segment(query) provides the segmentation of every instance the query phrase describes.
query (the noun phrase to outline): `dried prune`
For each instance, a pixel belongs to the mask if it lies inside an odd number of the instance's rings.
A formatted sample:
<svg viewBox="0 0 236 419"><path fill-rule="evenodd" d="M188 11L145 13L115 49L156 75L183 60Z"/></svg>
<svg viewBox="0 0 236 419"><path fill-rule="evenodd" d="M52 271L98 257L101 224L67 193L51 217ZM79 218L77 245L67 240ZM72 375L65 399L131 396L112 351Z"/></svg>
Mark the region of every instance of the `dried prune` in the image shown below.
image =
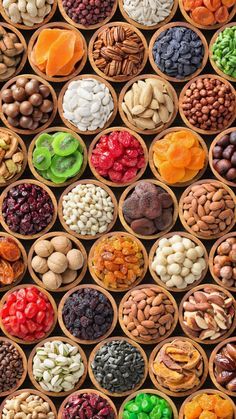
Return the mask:
<svg viewBox="0 0 236 419"><path fill-rule="evenodd" d="M143 235L151 235L155 233L156 229L156 227L153 221L149 219L145 218L142 218L132 221L131 226L132 229L135 233Z"/></svg>
<svg viewBox="0 0 236 419"><path fill-rule="evenodd" d="M163 209L166 209L172 206L173 204L173 200L170 194L165 192L160 194L159 195L158 199L159 198Z"/></svg>

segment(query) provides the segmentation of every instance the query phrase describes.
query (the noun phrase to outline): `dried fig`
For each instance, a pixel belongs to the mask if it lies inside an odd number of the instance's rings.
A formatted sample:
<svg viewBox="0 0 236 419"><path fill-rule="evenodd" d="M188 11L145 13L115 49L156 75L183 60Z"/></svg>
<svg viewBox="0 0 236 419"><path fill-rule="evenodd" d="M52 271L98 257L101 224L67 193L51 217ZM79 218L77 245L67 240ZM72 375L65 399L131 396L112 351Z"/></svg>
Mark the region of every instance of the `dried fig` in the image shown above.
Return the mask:
<svg viewBox="0 0 236 419"><path fill-rule="evenodd" d="M162 207L160 201L156 192L154 194L151 192L146 192L141 195L139 202L139 205L141 209L144 216L150 219L154 219L161 216L162 212Z"/></svg>
<svg viewBox="0 0 236 419"><path fill-rule="evenodd" d="M143 214L142 213L139 207L139 201L140 199L132 194L132 195L125 200L123 204L123 213L125 217L128 217L132 219L136 219L141 218Z"/></svg>
<svg viewBox="0 0 236 419"><path fill-rule="evenodd" d="M156 194L157 190L156 186L153 184L149 182L145 181L141 181L136 185L135 190L135 191L140 198L144 193L149 192L155 194Z"/></svg>
<svg viewBox="0 0 236 419"><path fill-rule="evenodd" d="M173 204L173 200L170 194L165 192L164 192L160 194L159 193L159 198L163 209L165 209L171 207Z"/></svg>
<svg viewBox="0 0 236 419"><path fill-rule="evenodd" d="M172 209L170 208L166 209L164 209L161 216L160 217L155 219L155 224L158 231L162 231L166 229L171 225L173 220Z"/></svg>
<svg viewBox="0 0 236 419"><path fill-rule="evenodd" d="M156 228L154 223L152 220L145 218L141 218L133 221L132 220L131 227L132 229L135 233L147 236L150 235L154 234L156 232Z"/></svg>

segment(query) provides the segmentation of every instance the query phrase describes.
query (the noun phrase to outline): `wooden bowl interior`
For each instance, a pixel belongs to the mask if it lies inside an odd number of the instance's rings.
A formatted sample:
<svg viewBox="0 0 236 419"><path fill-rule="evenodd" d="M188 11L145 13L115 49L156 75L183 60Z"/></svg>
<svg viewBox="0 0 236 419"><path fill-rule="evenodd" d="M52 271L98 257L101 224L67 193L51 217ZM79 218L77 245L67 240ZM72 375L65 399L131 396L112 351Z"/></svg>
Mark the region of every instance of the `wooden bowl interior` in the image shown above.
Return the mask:
<svg viewBox="0 0 236 419"><path fill-rule="evenodd" d="M16 68L16 69L15 73L11 76L3 80L3 82L5 82L10 79L14 76L18 75L21 72L25 65L27 60L27 44L25 39L22 33L17 29L16 25L13 26L13 24L10 20L11 24L9 24L5 22L1 22L0 25L2 27L8 32L11 32L15 34L18 38L21 44L23 44L24 48L24 50L22 54L20 54L21 56L21 60ZM2 7L2 1L0 0L0 11L2 14L3 16Z"/></svg>

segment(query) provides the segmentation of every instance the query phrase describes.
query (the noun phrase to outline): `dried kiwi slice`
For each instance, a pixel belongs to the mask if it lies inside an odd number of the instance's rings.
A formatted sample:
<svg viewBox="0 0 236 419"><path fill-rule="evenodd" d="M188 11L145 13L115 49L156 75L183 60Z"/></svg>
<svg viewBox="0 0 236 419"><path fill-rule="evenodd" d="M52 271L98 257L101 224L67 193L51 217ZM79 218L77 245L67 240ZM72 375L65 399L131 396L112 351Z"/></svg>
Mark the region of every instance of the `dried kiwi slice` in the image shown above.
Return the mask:
<svg viewBox="0 0 236 419"><path fill-rule="evenodd" d="M61 156L68 156L75 152L78 149L79 143L78 139L74 138L71 134L62 132L55 136L53 140L53 148L56 155Z"/></svg>
<svg viewBox="0 0 236 419"><path fill-rule="evenodd" d="M83 157L81 153L77 151L74 152L74 153L68 156L61 156L55 155L52 159L51 166L51 170L54 175L58 177L64 177L69 178L75 176L80 170L83 161Z"/></svg>
<svg viewBox="0 0 236 419"><path fill-rule="evenodd" d="M35 143L36 144L36 148L43 147L47 148L52 156L54 155L54 150L52 145L53 139L54 138L50 135L46 133L42 133L37 139Z"/></svg>
<svg viewBox="0 0 236 419"><path fill-rule="evenodd" d="M50 167L51 163L51 155L47 147L37 147L33 152L33 164L36 169L41 170L46 170Z"/></svg>
<svg viewBox="0 0 236 419"><path fill-rule="evenodd" d="M47 172L48 168L47 170L38 170L39 175L43 177L45 179L50 180L49 176L48 178Z"/></svg>
<svg viewBox="0 0 236 419"><path fill-rule="evenodd" d="M66 177L58 177L53 174L51 170L51 166L48 170L47 168L47 178L52 181L52 182L56 184L60 184L64 183L67 179Z"/></svg>

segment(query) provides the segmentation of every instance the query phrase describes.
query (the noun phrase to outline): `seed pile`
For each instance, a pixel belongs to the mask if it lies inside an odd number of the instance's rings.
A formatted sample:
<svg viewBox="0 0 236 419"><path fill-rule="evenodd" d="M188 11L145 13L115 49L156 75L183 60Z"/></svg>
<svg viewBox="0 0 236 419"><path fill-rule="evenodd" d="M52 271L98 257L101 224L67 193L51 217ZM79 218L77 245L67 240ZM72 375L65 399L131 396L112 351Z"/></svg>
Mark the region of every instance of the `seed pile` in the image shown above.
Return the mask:
<svg viewBox="0 0 236 419"><path fill-rule="evenodd" d="M0 46L0 81L3 81L11 77L15 74L22 59L22 56L24 52L24 45L20 41L17 36L14 32L8 32L2 25L0 28L0 41L1 39Z"/></svg>
<svg viewBox="0 0 236 419"><path fill-rule="evenodd" d="M235 314L233 301L233 297L228 297L222 288L222 292L210 285L205 285L201 291L197 291L190 295L187 301L184 302L183 307L183 320L184 326L188 332L193 338L197 337L202 341L209 339L213 341L223 336L231 327Z"/></svg>
<svg viewBox="0 0 236 419"><path fill-rule="evenodd" d="M12 24L22 24L29 27L33 27L35 24L39 24L43 22L46 16L50 13L54 0L3 0L2 4L5 12L11 20Z"/></svg>
<svg viewBox="0 0 236 419"><path fill-rule="evenodd" d="M30 392L23 392L12 398L6 400L3 410L2 419L9 419L10 417L19 418L24 418L30 415L37 419L56 419L56 416L51 410L49 403L39 396L38 395L30 394Z"/></svg>
<svg viewBox="0 0 236 419"><path fill-rule="evenodd" d="M148 342L157 340L166 335L173 325L174 321L174 313L177 308L176 307L169 298L168 295L160 291L160 289L154 286L151 288L143 288L131 290L127 300L122 307L122 320L125 327L131 334L133 338L141 341Z"/></svg>
<svg viewBox="0 0 236 419"><path fill-rule="evenodd" d="M154 419L159 417L164 419L170 419L173 417L172 413L173 413L171 408L168 402L163 398L154 394L150 393L151 394L143 393L138 393L134 399L132 399L124 405L124 411L121 419L133 419L137 412L141 419Z"/></svg>
<svg viewBox="0 0 236 419"><path fill-rule="evenodd" d="M166 388L171 391L180 393L195 388L199 386L204 366L202 357L199 351L195 348L193 344L183 339L174 339L174 340L163 345L157 354L152 366L153 371L158 382L161 386Z"/></svg>
<svg viewBox="0 0 236 419"><path fill-rule="evenodd" d="M146 26L153 26L161 22L167 18L170 14L174 4L173 0L131 0L124 0L123 5L124 9L130 18L139 23Z"/></svg>
<svg viewBox="0 0 236 419"><path fill-rule="evenodd" d="M122 104L122 108L129 122L137 128L143 130L162 129L170 120L174 111L174 100L170 89L163 80L153 78L149 78L133 83L132 85L125 95Z"/></svg>
<svg viewBox="0 0 236 419"><path fill-rule="evenodd" d="M225 74L230 76L236 79L236 26L231 26L233 27L226 28L222 31L220 33L217 38L212 47L212 58L215 63L220 70Z"/></svg>
<svg viewBox="0 0 236 419"><path fill-rule="evenodd" d="M73 390L76 385L84 373L84 365L79 352L78 347L72 345L58 340L45 342L43 346L36 349L36 353L33 359L33 373L34 377L39 383L43 390L51 392L60 392Z"/></svg>
<svg viewBox="0 0 236 419"><path fill-rule="evenodd" d="M200 38L194 30L183 27L174 27L163 31L156 40L152 51L154 60L159 69L168 76L177 78L181 80L181 79L189 76L196 72L201 65L204 54L204 47Z"/></svg>
<svg viewBox="0 0 236 419"><path fill-rule="evenodd" d="M101 386L103 388L113 393L120 393L134 389L135 387L139 385L144 376L144 360L138 348L137 348L125 340L114 340L103 345L97 352L91 364L92 371L95 378Z"/></svg>
<svg viewBox="0 0 236 419"><path fill-rule="evenodd" d="M74 394L70 397L65 406L62 413L62 419L75 419L79 417L79 415L83 417L102 419L115 419L115 414L112 408L107 400L99 395L94 393L85 393L81 394Z"/></svg>
<svg viewBox="0 0 236 419"><path fill-rule="evenodd" d="M63 210L63 217L66 223L72 231L82 235L90 235L94 236L99 233L103 233L107 231L109 224L113 221L114 215L114 205L110 196L102 187L92 184L79 184L71 190L68 194L63 196L63 200L62 204Z"/></svg>
<svg viewBox="0 0 236 419"><path fill-rule="evenodd" d="M123 26L118 26L108 27L100 31L95 42L94 42L92 55L96 66L103 72L105 76L112 77L114 81L117 80L125 80L129 77L137 75L143 66L144 54L144 50L145 48L141 39L137 33L133 30L131 26Z"/></svg>
<svg viewBox="0 0 236 419"><path fill-rule="evenodd" d="M0 237L0 282L1 286L4 286L12 284L19 279L25 270L25 267L20 248L17 243L13 238L9 237Z"/></svg>
<svg viewBox="0 0 236 419"><path fill-rule="evenodd" d="M213 272L222 282L223 286L230 287L236 287L236 237L229 237L218 246L215 256L213 260Z"/></svg>
<svg viewBox="0 0 236 419"><path fill-rule="evenodd" d="M236 130L228 134L223 135L215 144L212 150L213 162L213 166L216 171L222 176L229 181L236 183Z"/></svg>
<svg viewBox="0 0 236 419"><path fill-rule="evenodd" d="M6 341L0 341L0 392L2 393L10 390L14 388L17 384L21 378L24 371L23 366L22 357L13 343Z"/></svg>
<svg viewBox="0 0 236 419"><path fill-rule="evenodd" d="M63 114L64 118L73 124L81 131L92 131L99 128L102 129L110 119L114 109L114 102L108 87L103 83L93 78L87 79L87 78L70 82L63 98Z"/></svg>
<svg viewBox="0 0 236 419"><path fill-rule="evenodd" d="M62 0L62 4L65 11L68 15L75 23L80 24L85 26L89 26L97 24L101 22L110 16L114 4L114 0L108 0L104 1L100 0L79 0L76 2L72 2L68 0Z"/></svg>
<svg viewBox="0 0 236 419"><path fill-rule="evenodd" d="M214 372L216 380L220 385L224 387L228 390L232 392L236 392L236 345L229 343L221 349L216 355L214 359L214 364L215 368Z"/></svg>
<svg viewBox="0 0 236 419"><path fill-rule="evenodd" d="M105 335L111 326L114 314L111 304L107 297L100 291L88 287L85 289L81 289L75 292L68 297L63 307L62 314L64 323L66 327L74 337L84 340L95 340Z"/></svg>
<svg viewBox="0 0 236 419"><path fill-rule="evenodd" d="M0 183L6 183L21 171L23 165L24 155L23 153L17 137L15 136L13 132L9 132L1 130L0 131Z"/></svg>
<svg viewBox="0 0 236 419"><path fill-rule="evenodd" d="M135 233L147 236L154 234L167 229L170 227L173 221L173 200L170 194L160 187L157 187L156 185L146 181L140 181L135 187L133 192L124 201L122 209L125 220Z"/></svg>

